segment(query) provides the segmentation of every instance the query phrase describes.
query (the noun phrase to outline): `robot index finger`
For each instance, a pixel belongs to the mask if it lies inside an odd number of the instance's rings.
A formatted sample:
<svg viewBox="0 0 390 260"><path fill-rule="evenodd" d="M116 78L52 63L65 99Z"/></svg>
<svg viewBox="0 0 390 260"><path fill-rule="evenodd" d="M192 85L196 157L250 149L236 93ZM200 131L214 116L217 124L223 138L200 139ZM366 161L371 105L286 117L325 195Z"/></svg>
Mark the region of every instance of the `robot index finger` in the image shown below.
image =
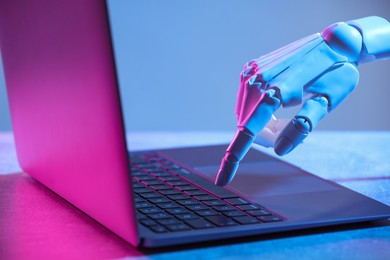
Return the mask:
<svg viewBox="0 0 390 260"><path fill-rule="evenodd" d="M273 114L280 105L280 100L275 95L275 90L271 89L262 94L261 98L248 116L244 121L242 125L239 125L239 129L236 133L231 143L227 149L225 155L222 160L221 165L216 178L215 184L221 186L227 185L233 178L238 168L240 162L244 157L250 148L256 136L265 126L271 118Z"/></svg>

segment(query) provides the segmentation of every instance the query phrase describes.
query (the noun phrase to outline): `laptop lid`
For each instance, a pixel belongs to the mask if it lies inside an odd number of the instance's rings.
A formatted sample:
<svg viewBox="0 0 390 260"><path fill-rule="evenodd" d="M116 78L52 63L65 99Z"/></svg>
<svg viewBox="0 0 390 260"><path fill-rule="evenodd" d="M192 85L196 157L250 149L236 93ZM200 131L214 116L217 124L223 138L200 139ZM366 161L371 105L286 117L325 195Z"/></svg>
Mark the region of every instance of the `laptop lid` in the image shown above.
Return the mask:
<svg viewBox="0 0 390 260"><path fill-rule="evenodd" d="M124 129L123 124L106 5L105 0L41 0L37 1L23 0L0 0L0 44L11 115L19 163L23 170L56 193L132 244L137 246L139 242L131 189Z"/></svg>

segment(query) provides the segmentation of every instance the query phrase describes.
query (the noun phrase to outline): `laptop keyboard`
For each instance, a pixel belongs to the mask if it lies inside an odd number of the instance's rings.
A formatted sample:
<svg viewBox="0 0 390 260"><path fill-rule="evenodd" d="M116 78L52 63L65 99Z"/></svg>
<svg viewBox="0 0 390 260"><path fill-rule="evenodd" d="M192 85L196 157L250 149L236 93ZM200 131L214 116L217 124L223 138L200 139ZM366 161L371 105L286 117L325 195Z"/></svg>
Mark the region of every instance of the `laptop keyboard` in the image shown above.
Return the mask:
<svg viewBox="0 0 390 260"><path fill-rule="evenodd" d="M222 188L212 185L207 181L202 179L210 190L204 190L191 182L191 178L199 178L194 174L172 162L164 158L160 157L155 153L131 153L132 169L132 181L137 218L140 223L154 232L159 233L186 231L194 229L205 229L232 226L256 224L283 221L283 218L262 206L246 200Z"/></svg>

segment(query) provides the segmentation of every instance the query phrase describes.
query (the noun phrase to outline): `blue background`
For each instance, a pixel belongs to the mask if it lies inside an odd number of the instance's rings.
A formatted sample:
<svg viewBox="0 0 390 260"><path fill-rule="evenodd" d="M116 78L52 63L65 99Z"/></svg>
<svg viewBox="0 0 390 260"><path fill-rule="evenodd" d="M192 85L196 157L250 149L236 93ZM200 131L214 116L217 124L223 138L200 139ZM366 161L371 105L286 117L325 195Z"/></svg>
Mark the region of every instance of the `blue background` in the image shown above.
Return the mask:
<svg viewBox="0 0 390 260"><path fill-rule="evenodd" d="M355 1L342 1L330 0L312 1L206 0L163 0L147 0L139 1L118 0L109 2L121 91L127 131L204 130L234 130L235 122L234 110L239 80L239 74L245 62L260 56L310 34L321 31L334 22L351 20L371 15L378 15L390 20L390 2L385 0ZM361 77L359 86L343 104L320 123L317 129L338 130L390 130L390 119L388 115L389 83L390 60L375 63L364 64L360 67ZM10 130L11 127L2 68L0 66L0 130ZM287 109L276 114L283 117L291 117L298 109Z"/></svg>

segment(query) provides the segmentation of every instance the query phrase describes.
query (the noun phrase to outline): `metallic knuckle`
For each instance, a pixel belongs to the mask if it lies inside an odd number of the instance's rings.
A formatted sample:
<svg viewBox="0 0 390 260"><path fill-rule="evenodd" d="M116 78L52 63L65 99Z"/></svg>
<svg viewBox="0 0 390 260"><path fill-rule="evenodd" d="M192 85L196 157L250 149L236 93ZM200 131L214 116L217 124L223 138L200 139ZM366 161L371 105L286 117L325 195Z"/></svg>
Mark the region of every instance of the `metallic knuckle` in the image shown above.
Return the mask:
<svg viewBox="0 0 390 260"><path fill-rule="evenodd" d="M255 88L261 89L263 88L263 84L264 85L260 75L256 74L254 75L253 75L248 79L247 79L246 83L246 87L251 89L252 88L257 87Z"/></svg>

